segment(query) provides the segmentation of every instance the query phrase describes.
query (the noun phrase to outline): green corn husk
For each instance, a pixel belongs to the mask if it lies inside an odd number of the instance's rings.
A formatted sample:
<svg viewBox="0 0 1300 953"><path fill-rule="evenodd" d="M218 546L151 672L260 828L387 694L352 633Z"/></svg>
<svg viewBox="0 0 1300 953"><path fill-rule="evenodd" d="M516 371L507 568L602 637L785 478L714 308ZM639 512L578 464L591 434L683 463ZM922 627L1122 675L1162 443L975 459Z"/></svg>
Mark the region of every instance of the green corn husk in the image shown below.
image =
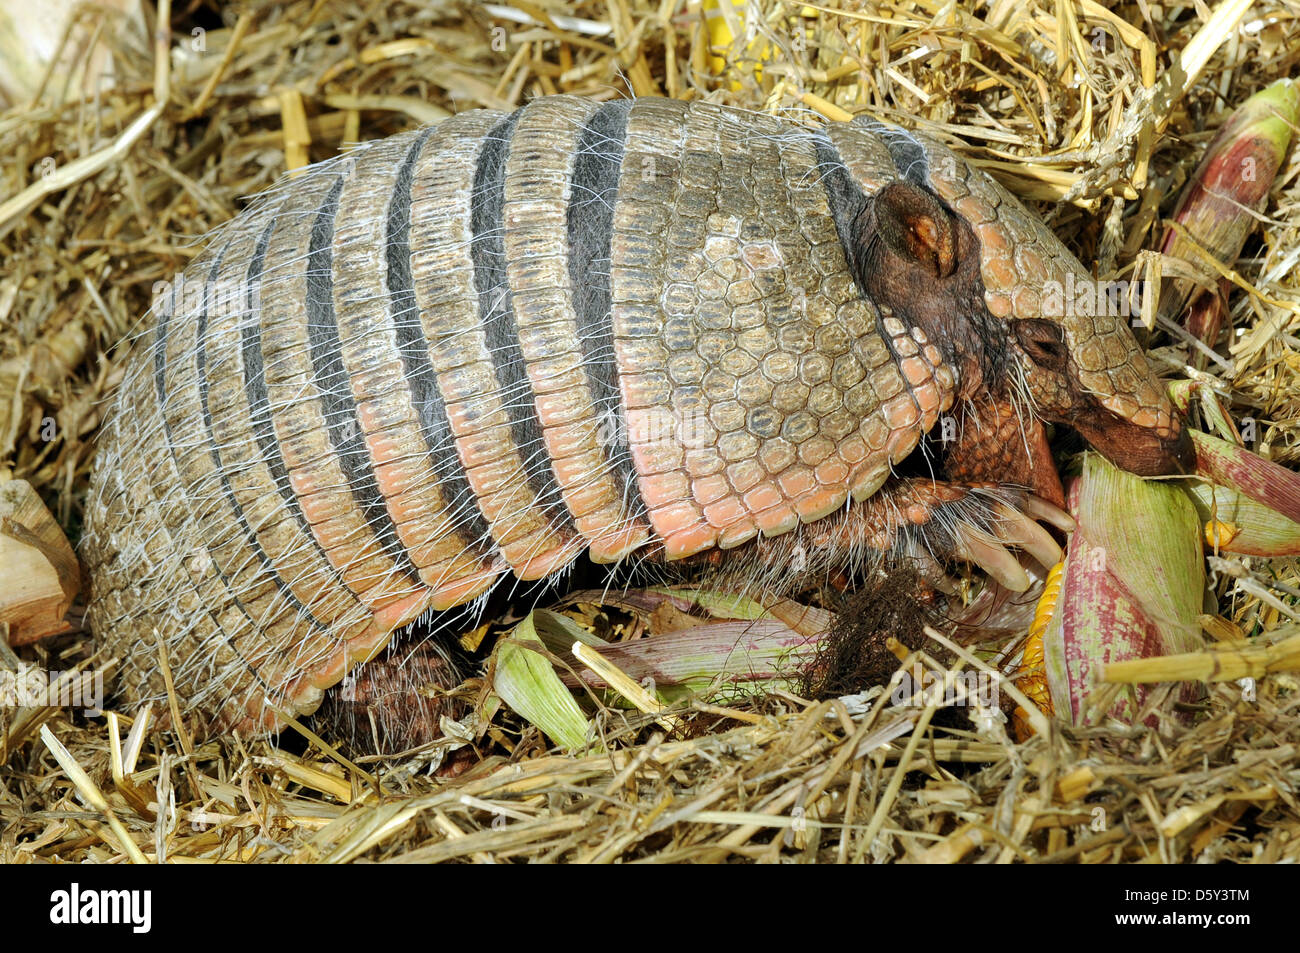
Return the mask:
<svg viewBox="0 0 1300 953"><path fill-rule="evenodd" d="M816 653L817 639L801 635L775 619L719 621L675 633L606 646L600 654L638 682L652 684L660 700L668 705L693 695L709 702L729 701L777 688L795 689ZM593 688L606 688L606 683L593 672L582 670L580 678ZM576 680L566 673L564 680L576 685Z"/></svg>
<svg viewBox="0 0 1300 953"><path fill-rule="evenodd" d="M1300 475L1266 459L1241 445L1242 438L1232 418L1214 393L1198 381L1180 380L1169 383L1168 390L1172 403L1185 414L1189 412L1195 399L1205 421L1220 437L1191 429L1190 433L1196 450L1196 474L1205 482L1190 481L1185 485L1206 527L1206 544L1225 552L1267 557L1300 556ZM1210 527L1213 521L1227 526Z"/></svg>
<svg viewBox="0 0 1300 953"><path fill-rule="evenodd" d="M654 605L667 604L682 609L697 605L724 617L689 628L649 638L610 643L594 635L565 615L543 609L533 610L497 648L493 688L504 703L560 745L571 750L585 748L589 724L572 693L582 687L604 693L607 703L623 707L627 702L603 678L573 659L572 648L576 641L597 649L602 658L651 691L662 705L669 706L694 697L713 702L727 702L776 688L797 688L816 653L822 629L827 624L818 610L810 610L821 624L816 633L802 632L773 614L751 600L724 593L643 589L621 600L643 614ZM568 660L572 668L555 667L540 650L544 648L556 658ZM725 618L734 611L742 618Z"/></svg>
<svg viewBox="0 0 1300 953"><path fill-rule="evenodd" d="M1204 577L1200 520L1190 500L1177 485L1145 480L1115 468L1096 453L1087 454L1082 477L1070 488L1070 508L1078 527L1070 540L1059 603L1044 635L1044 659L1054 711L1076 724L1087 710L1086 699L1095 688L1095 676L1102 665L1122 660L1191 651L1201 646L1197 617L1202 608ZM1148 700L1149 688L1139 686L1134 697L1120 697L1107 714L1130 722Z"/></svg>
<svg viewBox="0 0 1300 953"><path fill-rule="evenodd" d="M510 635L499 643L494 651L495 659L492 681L493 690L511 709L542 731L556 744L571 751L586 749L590 723L544 653L545 645L536 630L534 611L517 625Z"/></svg>
<svg viewBox="0 0 1300 953"><path fill-rule="evenodd" d="M718 618L755 620L766 617L769 612L762 604L746 596L730 593L705 590L689 592L689 602L704 609L711 615ZM680 597L685 594L681 590L663 587L650 587L645 592Z"/></svg>
<svg viewBox="0 0 1300 953"><path fill-rule="evenodd" d="M693 695L709 701L728 701L774 688L795 688L815 655L820 635L802 634L783 621L770 616L759 619L719 619L691 628L649 638L610 643L599 640L565 616L546 610L536 610L533 615L536 632L554 655L568 659L573 641L580 641L599 649L601 655L637 682L651 686L662 703L670 705ZM569 688L577 688L581 682L599 691L610 687L600 676L574 663L574 672L562 671L559 676ZM708 599L712 605L726 605L726 600Z"/></svg>
<svg viewBox="0 0 1300 953"><path fill-rule="evenodd" d="M1293 523L1300 523L1300 475L1234 443L1194 430L1190 430L1196 453L1196 473L1218 485L1227 487L1273 511Z"/></svg>
<svg viewBox="0 0 1300 953"><path fill-rule="evenodd" d="M1287 518L1268 506L1250 498L1230 487L1194 482L1186 487L1202 522L1207 526L1206 545L1221 552L1264 557L1279 557L1300 555L1300 524Z"/></svg>
<svg viewBox="0 0 1300 953"><path fill-rule="evenodd" d="M1209 266L1195 246L1199 245L1223 266L1232 268L1258 220L1250 213L1261 211L1290 143L1294 127L1300 122L1300 90L1291 80L1280 80L1246 100L1223 124L1183 192L1172 219L1182 228L1168 228L1162 243L1161 253L1187 261L1203 272ZM1171 277L1162 282L1159 312L1169 320L1179 320L1187 309L1187 329L1212 346L1217 337L1225 311L1223 302L1224 282L1214 279L1219 286L1211 292L1190 278Z"/></svg>
<svg viewBox="0 0 1300 953"><path fill-rule="evenodd" d="M544 609L536 609L530 614L536 634L551 653L556 656L565 657L575 642L580 642L604 652L610 643L584 628L569 617L557 612Z"/></svg>

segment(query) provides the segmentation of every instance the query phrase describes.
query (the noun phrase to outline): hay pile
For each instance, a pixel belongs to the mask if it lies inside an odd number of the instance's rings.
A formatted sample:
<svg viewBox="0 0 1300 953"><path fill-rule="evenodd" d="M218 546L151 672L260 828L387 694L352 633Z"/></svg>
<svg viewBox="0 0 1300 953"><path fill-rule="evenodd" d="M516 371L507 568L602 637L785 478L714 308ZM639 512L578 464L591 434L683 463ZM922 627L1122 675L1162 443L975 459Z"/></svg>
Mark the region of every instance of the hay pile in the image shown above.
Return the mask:
<svg viewBox="0 0 1300 953"><path fill-rule="evenodd" d="M842 119L864 110L942 136L1032 204L1102 280L1128 275L1226 111L1300 62L1300 6L1291 0L1227 0L1216 8L1008 0L974 4L758 0L740 12L699 0L576 2L211 4L198 1L153 9L125 2L85 8L64 35L58 65L1 85L0 151L0 472L32 482L75 541L99 417L126 355L118 345L149 306L153 286L184 268L202 237L285 171L468 107L512 108L537 94L668 95ZM1287 675L1264 678L1252 695L1231 684L1214 685L1191 726L1061 728L1016 745L997 720L935 728L933 708L895 709L880 695L814 703L780 692L735 710L698 705L681 713L685 737L663 738L653 718L603 713L603 754L553 756L540 733L508 718L456 760L458 778L431 776L423 759L355 764L323 741L228 739L196 746L184 734L139 732L120 750L130 722L55 710L0 713L0 861L58 861L637 860L1170 862L1300 860L1300 684ZM1233 347L1203 373L1239 412L1260 421L1260 451L1282 462L1300 462L1300 279L1300 161L1292 153L1260 231L1237 266L1248 289L1232 296ZM1220 612L1248 634L1276 633L1298 605L1294 560L1258 566L1275 587L1270 602L1224 578L1218 585ZM31 658L50 668L102 664L74 619L74 632L38 646ZM1157 336L1153 356L1161 371L1183 373L1187 349Z"/></svg>

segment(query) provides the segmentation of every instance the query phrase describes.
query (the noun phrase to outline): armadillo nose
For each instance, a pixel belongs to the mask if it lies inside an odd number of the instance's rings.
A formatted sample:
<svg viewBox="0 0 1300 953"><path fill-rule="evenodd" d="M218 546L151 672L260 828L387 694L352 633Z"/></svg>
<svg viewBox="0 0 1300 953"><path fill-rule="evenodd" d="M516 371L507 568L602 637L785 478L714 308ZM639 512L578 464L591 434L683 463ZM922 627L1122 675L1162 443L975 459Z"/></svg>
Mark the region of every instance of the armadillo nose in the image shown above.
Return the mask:
<svg viewBox="0 0 1300 953"><path fill-rule="evenodd" d="M1179 420L1177 435L1165 437L1153 429L1139 426L1115 415L1078 418L1070 422L1092 446L1120 468L1140 476L1161 476L1192 473L1195 469L1195 449L1188 431Z"/></svg>

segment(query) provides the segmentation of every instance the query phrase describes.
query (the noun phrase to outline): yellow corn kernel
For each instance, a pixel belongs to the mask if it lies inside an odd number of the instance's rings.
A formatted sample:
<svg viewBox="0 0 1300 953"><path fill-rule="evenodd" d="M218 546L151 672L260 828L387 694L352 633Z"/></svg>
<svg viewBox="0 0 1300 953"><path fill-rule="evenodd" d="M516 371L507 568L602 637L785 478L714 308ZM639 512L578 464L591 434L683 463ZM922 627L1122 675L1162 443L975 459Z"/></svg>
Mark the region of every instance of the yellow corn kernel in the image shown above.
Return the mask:
<svg viewBox="0 0 1300 953"><path fill-rule="evenodd" d="M1046 714L1052 715L1053 708L1046 676L1044 653L1044 635L1059 602L1063 581L1064 559L1050 570L1046 579L1043 593L1037 605L1022 655L1021 673L1016 682L1017 687ZM1018 707L1013 718L1013 724L1018 738L1023 741L1033 734L1025 709Z"/></svg>

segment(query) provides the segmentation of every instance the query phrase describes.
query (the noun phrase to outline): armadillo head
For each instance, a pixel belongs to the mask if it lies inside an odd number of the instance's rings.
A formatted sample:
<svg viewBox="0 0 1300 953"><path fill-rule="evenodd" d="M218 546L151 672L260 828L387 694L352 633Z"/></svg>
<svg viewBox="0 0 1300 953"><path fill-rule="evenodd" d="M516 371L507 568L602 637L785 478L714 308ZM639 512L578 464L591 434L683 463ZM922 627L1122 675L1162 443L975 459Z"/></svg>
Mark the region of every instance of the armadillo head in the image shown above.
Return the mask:
<svg viewBox="0 0 1300 953"><path fill-rule="evenodd" d="M1010 323L1010 359L1017 364L1015 376L1028 393L1042 418L1074 427L1096 449L1120 467L1142 476L1191 471L1195 461L1190 437L1150 369L1123 319L1102 313L1085 316L1046 314L1039 317L1017 318Z"/></svg>
<svg viewBox="0 0 1300 953"><path fill-rule="evenodd" d="M922 146L928 168L871 190L854 223L853 267L859 284L876 303L907 318L947 350L959 380L957 397L972 400L989 395L1029 403L1040 418L1076 428L1094 448L1123 469L1145 476L1187 471L1193 456L1189 436L1129 330L1128 296L1100 288L1050 230L996 183L936 142L920 137L908 138L913 147Z"/></svg>

